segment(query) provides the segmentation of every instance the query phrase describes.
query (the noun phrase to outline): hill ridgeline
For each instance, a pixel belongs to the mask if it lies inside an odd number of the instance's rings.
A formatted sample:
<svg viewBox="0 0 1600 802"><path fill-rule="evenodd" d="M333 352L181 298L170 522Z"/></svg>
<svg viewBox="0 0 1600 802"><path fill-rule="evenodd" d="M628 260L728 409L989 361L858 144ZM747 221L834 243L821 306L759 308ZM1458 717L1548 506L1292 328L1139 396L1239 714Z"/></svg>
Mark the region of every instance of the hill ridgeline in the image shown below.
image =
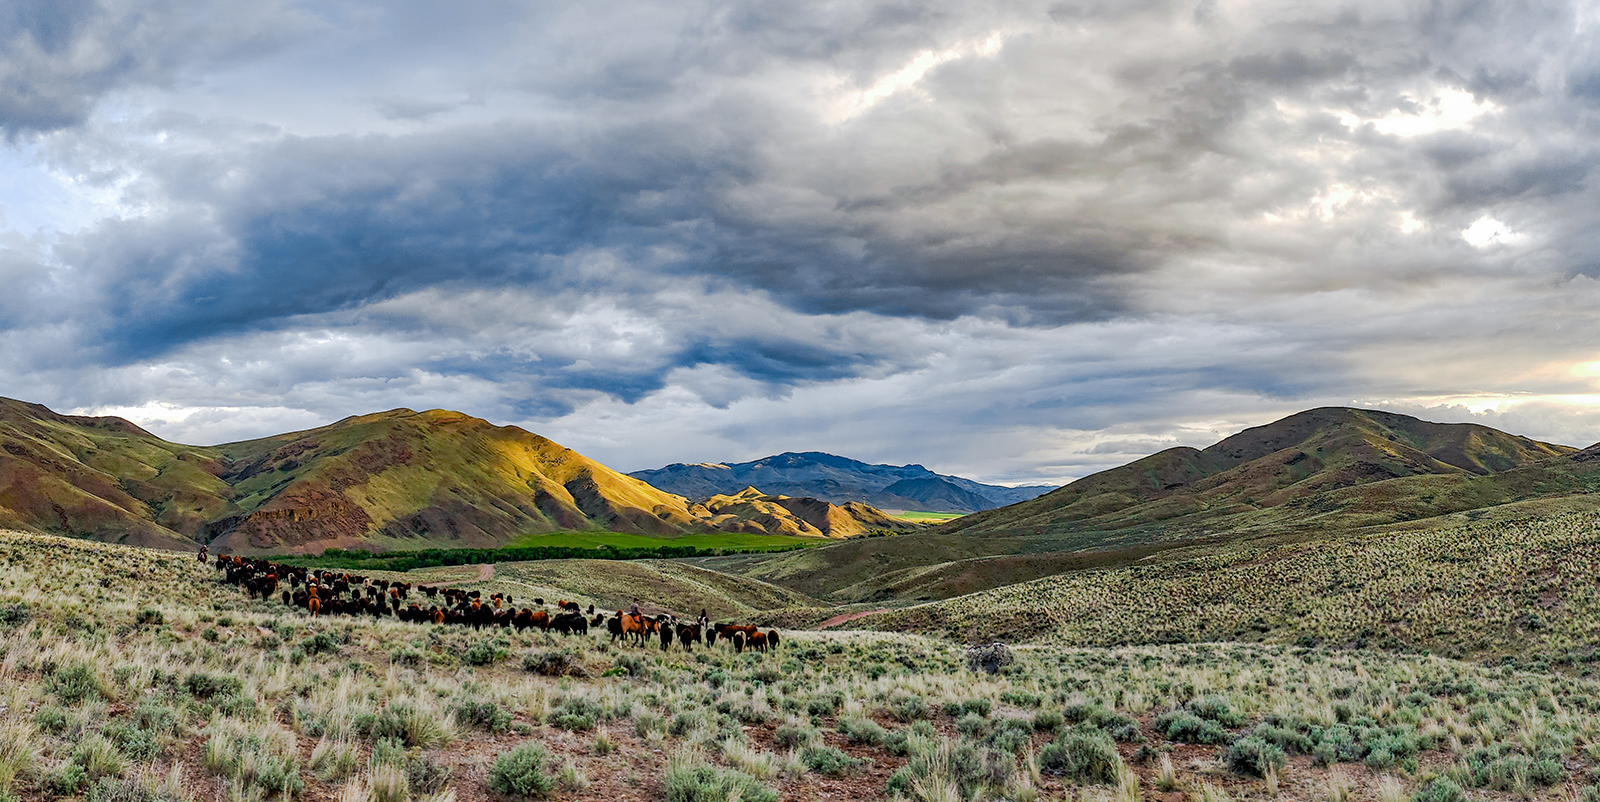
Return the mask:
<svg viewBox="0 0 1600 802"><path fill-rule="evenodd" d="M866 463L821 452L791 452L742 463L679 463L652 470L635 471L629 474L668 491L694 499L741 493L745 487L756 487L767 493L816 498L837 504L860 503L883 509L971 513L1026 501L1055 488L1050 485L1011 487L983 484L965 478L935 473L920 465L898 466Z"/></svg>
<svg viewBox="0 0 1600 802"><path fill-rule="evenodd" d="M602 530L658 536L723 531L775 534L799 528L768 516L752 521L733 511L713 511L612 469L519 427L502 427L456 412L398 410L352 417L315 429L211 447L186 446L167 442L121 418L60 415L40 405L0 398L0 527L175 549L210 544L214 550L247 553L315 552L331 546L383 550L432 547L497 547L525 534L579 530ZM886 524L891 519L876 510L838 507L821 502L809 518L827 524L802 533L840 537ZM915 528L895 521L890 528Z"/></svg>

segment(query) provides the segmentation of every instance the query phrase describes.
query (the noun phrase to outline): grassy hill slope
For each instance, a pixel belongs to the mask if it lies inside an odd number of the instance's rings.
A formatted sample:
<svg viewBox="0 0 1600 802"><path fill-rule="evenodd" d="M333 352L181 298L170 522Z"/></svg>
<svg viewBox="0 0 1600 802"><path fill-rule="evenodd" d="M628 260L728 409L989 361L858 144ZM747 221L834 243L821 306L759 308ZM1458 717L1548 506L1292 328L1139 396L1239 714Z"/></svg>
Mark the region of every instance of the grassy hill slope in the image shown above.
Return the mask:
<svg viewBox="0 0 1600 802"><path fill-rule="evenodd" d="M968 516L947 525L949 531L978 536L1128 531L1140 538L1155 530L1183 533L1296 525L1313 521L1320 527L1366 525L1403 516L1425 517L1515 500L1504 493L1508 486L1469 481L1574 453L1577 449L1530 440L1474 424L1437 424L1387 412L1322 407L1241 432L1202 450L1178 447L1082 479L1031 501ZM1353 489L1397 479L1414 480L1389 486L1386 494L1366 495Z"/></svg>
<svg viewBox="0 0 1600 802"><path fill-rule="evenodd" d="M1580 450L1533 441L1476 425L1430 423L1386 412L1320 408L1234 435L1206 449L1174 448L1080 480L1032 501L975 514L885 543L853 541L793 554L717 558L704 564L791 587L832 603L900 603L941 599L1070 571L1170 559L1187 548L1214 550L1233 544L1282 545L1403 527L1432 528L1441 516L1544 499L1550 512L1588 509L1587 494L1600 490L1600 448Z"/></svg>
<svg viewBox="0 0 1600 802"><path fill-rule="evenodd" d="M351 418L316 429L216 447L231 467L222 477L236 488L243 514L211 523L217 549L234 551L313 550L330 546L494 546L526 533L592 529L666 535L704 529L683 498L664 493L518 427L501 427L455 412L396 410Z"/></svg>
<svg viewBox="0 0 1600 802"><path fill-rule="evenodd" d="M120 418L60 415L42 406L0 398L0 525L168 548L189 548L208 520L235 512L234 491L218 476L225 471L215 450L171 444Z"/></svg>
<svg viewBox="0 0 1600 802"><path fill-rule="evenodd" d="M905 633L784 631L783 646L767 653L612 645L603 633L575 637L322 616L248 598L185 555L0 531L0 665L0 796L25 802L68 799L198 802L221 799L500 800L519 787L550 799L918 800L951 799L1217 800L1589 799L1599 795L1600 681L1525 664L1520 668L1380 651L1242 643L1080 648L1049 643L1013 648L1014 662L995 675L968 668L958 645ZM1176 610L1176 628L1197 611Z"/></svg>
<svg viewBox="0 0 1600 802"><path fill-rule="evenodd" d="M654 560L619 562L584 560L554 560L496 565L495 588L518 588L517 597L541 595L548 599L569 598L607 610L625 609L635 597L647 608L692 617L705 608L714 620L743 619L758 611L784 607L816 605L816 601L794 591L752 579L717 572L679 562Z"/></svg>
<svg viewBox="0 0 1600 802"><path fill-rule="evenodd" d="M316 429L212 447L171 444L120 418L62 416L41 406L0 398L0 525L58 534L181 549L210 544L214 550L241 553L315 552L328 547L376 549L494 547L532 535L577 531L610 532L656 537L719 532L845 537L880 528L917 528L862 505L837 506L806 499L781 500L758 522L730 509L713 513L518 427L501 427L457 412L396 410L350 418Z"/></svg>
<svg viewBox="0 0 1600 802"><path fill-rule="evenodd" d="M1165 561L1066 573L867 617L850 624L866 628L913 631L967 639L1110 645L1233 640L1425 649L1457 656L1514 656L1564 662L1600 660L1600 589L1593 580L1600 565L1600 498L1589 497L1587 511L1570 511L1573 505L1542 500L1513 505L1489 514L1458 515L1436 527L1378 532L1364 536L1272 546L1242 545L1209 553L1173 554Z"/></svg>

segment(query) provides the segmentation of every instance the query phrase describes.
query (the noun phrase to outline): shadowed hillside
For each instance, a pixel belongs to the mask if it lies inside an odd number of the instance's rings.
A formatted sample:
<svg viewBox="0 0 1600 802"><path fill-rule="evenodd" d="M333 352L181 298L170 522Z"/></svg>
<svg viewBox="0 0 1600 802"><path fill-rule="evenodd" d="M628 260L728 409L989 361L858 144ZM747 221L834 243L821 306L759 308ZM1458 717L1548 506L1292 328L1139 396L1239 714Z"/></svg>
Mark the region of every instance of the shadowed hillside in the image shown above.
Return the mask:
<svg viewBox="0 0 1600 802"><path fill-rule="evenodd" d="M39 405L0 398L0 526L168 548L189 548L206 521L235 512L234 491L219 476L226 471L215 450L171 444L118 417L63 416Z"/></svg>

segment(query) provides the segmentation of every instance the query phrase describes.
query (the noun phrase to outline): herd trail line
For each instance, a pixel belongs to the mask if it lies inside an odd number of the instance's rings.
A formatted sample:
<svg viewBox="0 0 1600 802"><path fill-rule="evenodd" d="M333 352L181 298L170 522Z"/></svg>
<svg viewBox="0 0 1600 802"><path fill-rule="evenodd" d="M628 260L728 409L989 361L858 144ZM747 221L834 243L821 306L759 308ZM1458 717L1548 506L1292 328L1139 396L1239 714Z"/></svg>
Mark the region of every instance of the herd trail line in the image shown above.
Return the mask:
<svg viewBox="0 0 1600 802"><path fill-rule="evenodd" d="M863 611L836 616L825 621L818 625L818 629L825 629L842 624L855 619L878 613L887 612L889 608L879 608L881 609Z"/></svg>

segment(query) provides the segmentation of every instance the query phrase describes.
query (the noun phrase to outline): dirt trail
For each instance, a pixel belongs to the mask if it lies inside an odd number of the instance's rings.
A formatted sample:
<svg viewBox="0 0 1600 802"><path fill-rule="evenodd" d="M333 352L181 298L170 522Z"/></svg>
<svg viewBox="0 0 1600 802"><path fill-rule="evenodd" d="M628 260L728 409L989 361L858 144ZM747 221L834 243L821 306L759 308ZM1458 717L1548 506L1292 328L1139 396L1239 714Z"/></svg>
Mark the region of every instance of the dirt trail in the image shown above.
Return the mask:
<svg viewBox="0 0 1600 802"><path fill-rule="evenodd" d="M825 621L818 625L817 629L825 629L845 623L849 621L878 613L887 612L889 608L881 608L873 610L863 611L836 616Z"/></svg>
<svg viewBox="0 0 1600 802"><path fill-rule="evenodd" d="M495 568L493 564L477 564L477 576L469 580L448 580L421 584L417 587L441 587L465 581L476 582L483 582L491 580L495 574Z"/></svg>

